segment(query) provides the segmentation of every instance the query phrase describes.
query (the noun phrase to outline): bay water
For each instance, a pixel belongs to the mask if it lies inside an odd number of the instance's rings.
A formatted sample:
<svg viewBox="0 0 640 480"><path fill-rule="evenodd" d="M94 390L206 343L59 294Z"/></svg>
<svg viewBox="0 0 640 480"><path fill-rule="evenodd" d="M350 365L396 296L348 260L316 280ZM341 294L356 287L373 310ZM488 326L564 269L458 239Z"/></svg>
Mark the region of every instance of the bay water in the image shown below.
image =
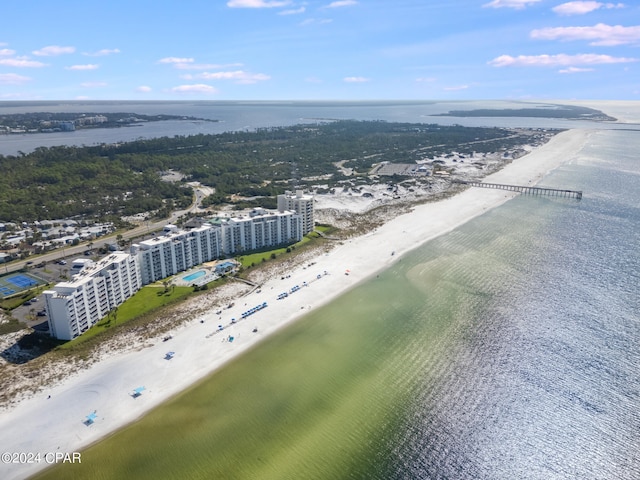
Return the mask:
<svg viewBox="0 0 640 480"><path fill-rule="evenodd" d="M392 122L426 123L430 124L498 127L549 128L593 128L594 122L573 119L522 117L461 117L439 116L453 110L492 109L517 109L537 105L514 101L435 101L411 102L407 101L313 102L234 102L230 101L170 102L153 101L145 102L126 101L14 102L0 102L0 115L41 112L90 114L101 113L133 113L153 116L163 114L208 120L212 121L173 120L153 122L143 122L130 126L118 128L81 129L71 132L58 132L31 134L0 134L0 155L18 155L31 152L37 148L62 145L91 146L167 136L202 134L215 134L232 131L250 131L260 128L276 127L330 120L382 120ZM609 123L600 125L608 129L627 128L623 124Z"/></svg>

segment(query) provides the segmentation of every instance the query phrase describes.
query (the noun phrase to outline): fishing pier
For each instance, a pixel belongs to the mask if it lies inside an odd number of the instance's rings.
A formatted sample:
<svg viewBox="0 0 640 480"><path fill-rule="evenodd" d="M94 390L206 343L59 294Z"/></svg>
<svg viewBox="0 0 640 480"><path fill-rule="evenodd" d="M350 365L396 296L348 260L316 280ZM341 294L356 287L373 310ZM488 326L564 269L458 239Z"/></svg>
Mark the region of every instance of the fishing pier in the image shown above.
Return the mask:
<svg viewBox="0 0 640 480"><path fill-rule="evenodd" d="M574 198L578 200L582 200L582 191L563 189L544 188L536 187L501 184L488 183L458 180L454 182L476 187L506 190L532 195L537 195L554 196L568 198Z"/></svg>

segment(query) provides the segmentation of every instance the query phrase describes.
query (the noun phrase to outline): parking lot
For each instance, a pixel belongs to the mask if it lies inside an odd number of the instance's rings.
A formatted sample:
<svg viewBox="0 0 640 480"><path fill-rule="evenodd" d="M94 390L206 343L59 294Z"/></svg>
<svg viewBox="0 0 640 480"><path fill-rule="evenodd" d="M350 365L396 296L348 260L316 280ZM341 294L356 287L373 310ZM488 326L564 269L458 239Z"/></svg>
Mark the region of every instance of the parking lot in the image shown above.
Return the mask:
<svg viewBox="0 0 640 480"><path fill-rule="evenodd" d="M99 253L99 249L95 249L81 251L71 256L64 256L64 248L60 253L59 258L48 262L44 262L36 260L25 262L26 271L30 274L34 275L50 284L54 285L61 282L68 281L73 261L77 259L90 259L97 261L104 256ZM46 312L38 316L38 312L45 312L45 307L44 296L41 294L37 296L37 300L27 305L23 305L14 309L10 315L29 326L38 330L48 331L47 319ZM135 240L140 241L156 237L156 231L144 234ZM0 273L4 273L2 269L0 264ZM5 270L8 274L9 270L5 267Z"/></svg>
<svg viewBox="0 0 640 480"><path fill-rule="evenodd" d="M27 266L28 273L32 274L49 283L54 284L68 280L72 262L77 258L90 258L92 257L82 255L71 258L61 259L52 262L44 263L33 262ZM45 309L45 303L43 294L39 294L36 298L16 308L11 312L11 316L30 327L40 331L48 331L47 317Z"/></svg>

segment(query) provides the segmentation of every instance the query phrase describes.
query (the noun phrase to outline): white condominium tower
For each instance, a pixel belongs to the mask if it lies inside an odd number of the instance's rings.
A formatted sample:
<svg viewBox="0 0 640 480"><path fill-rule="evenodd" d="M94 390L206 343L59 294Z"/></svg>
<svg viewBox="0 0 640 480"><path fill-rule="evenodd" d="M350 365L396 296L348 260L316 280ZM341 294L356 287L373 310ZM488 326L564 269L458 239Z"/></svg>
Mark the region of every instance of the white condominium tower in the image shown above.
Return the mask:
<svg viewBox="0 0 640 480"><path fill-rule="evenodd" d="M137 262L130 254L122 252L115 252L96 263L87 264L70 282L58 283L52 290L43 291L49 318L48 322L51 335L59 339L70 340L80 335L135 293L141 286Z"/></svg>
<svg viewBox="0 0 640 480"><path fill-rule="evenodd" d="M221 232L222 240L222 249L225 254L232 255L298 242L303 239L302 216L290 211L271 212L261 208L255 208L248 216L223 219L218 219L216 222Z"/></svg>
<svg viewBox="0 0 640 480"><path fill-rule="evenodd" d="M283 194L277 196L277 207L279 212L289 211L293 211L302 217L302 223L303 235L310 233L314 227L314 222L313 203L314 197L310 194L306 194L301 190L296 190L295 195L292 191L287 191Z"/></svg>
<svg viewBox="0 0 640 480"><path fill-rule="evenodd" d="M173 225L167 225L162 236L132 245L132 254L137 256L140 266L141 284L145 285L170 276L205 262L220 258L222 254L220 231L207 225L188 231L182 231Z"/></svg>

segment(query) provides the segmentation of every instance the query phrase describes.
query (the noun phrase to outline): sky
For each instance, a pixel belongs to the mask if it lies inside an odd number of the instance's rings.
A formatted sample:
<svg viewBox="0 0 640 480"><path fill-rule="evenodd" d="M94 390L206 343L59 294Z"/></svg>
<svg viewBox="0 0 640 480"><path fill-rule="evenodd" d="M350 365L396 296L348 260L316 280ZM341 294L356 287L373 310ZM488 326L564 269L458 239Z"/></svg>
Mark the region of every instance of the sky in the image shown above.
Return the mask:
<svg viewBox="0 0 640 480"><path fill-rule="evenodd" d="M620 2L540 0L221 0L32 0L3 2L0 12L0 101L61 100L363 100L515 99L640 100L640 0Z"/></svg>

